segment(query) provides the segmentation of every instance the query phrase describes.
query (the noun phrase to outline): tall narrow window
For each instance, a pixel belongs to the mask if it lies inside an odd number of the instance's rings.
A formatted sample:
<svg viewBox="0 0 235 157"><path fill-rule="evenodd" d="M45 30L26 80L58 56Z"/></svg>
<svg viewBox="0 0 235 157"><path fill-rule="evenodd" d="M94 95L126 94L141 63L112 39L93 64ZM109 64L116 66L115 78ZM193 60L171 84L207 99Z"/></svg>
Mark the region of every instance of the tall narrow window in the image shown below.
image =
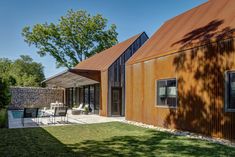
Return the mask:
<svg viewBox="0 0 235 157"><path fill-rule="evenodd" d="M100 84L96 84L95 87L95 110L97 110L97 112L100 108Z"/></svg>
<svg viewBox="0 0 235 157"><path fill-rule="evenodd" d="M225 95L226 93L225 98L225 107L226 111L230 112L229 111L235 112L235 71L231 72L227 72L226 75L226 86L225 90L226 88Z"/></svg>
<svg viewBox="0 0 235 157"><path fill-rule="evenodd" d="M89 86L85 86L84 89L84 102L85 104L89 104Z"/></svg>
<svg viewBox="0 0 235 157"><path fill-rule="evenodd" d="M177 105L177 84L176 79L169 79L165 80L158 80L157 83L157 105L159 106L163 106L176 107Z"/></svg>
<svg viewBox="0 0 235 157"><path fill-rule="evenodd" d="M95 108L94 95L94 85L90 85L90 94L89 92L90 96L90 107L93 113L94 113Z"/></svg>

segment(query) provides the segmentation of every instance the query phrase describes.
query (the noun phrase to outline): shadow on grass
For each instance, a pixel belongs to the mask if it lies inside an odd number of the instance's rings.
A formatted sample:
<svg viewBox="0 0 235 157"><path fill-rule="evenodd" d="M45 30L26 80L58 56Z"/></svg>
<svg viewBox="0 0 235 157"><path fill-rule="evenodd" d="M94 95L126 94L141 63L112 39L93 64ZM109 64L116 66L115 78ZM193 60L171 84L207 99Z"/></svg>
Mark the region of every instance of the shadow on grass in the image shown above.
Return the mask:
<svg viewBox="0 0 235 157"><path fill-rule="evenodd" d="M140 136L115 136L111 138L102 141L92 140L87 140L80 143L73 144L67 145L80 156L139 156L231 156L235 155L235 150L232 150L227 147L221 145L209 143L207 142L194 139L187 139L183 137L179 137L165 133L150 130L146 131L148 135Z"/></svg>
<svg viewBox="0 0 235 157"><path fill-rule="evenodd" d="M64 156L68 157L75 156L235 156L235 149L220 145L209 143L203 141L188 139L183 137L175 136L169 134L147 129L137 131L136 134L130 135L135 132L129 131L125 133L121 133L116 136L114 135L108 138L105 134L103 138L99 140L86 140L90 138L72 141L65 143L58 135L53 135L53 133L49 133L46 128L28 128L26 129L4 129L0 130L0 156L10 157L17 156L29 156L37 157L41 156L52 157L60 157ZM82 134L72 134L68 132L69 135L74 136L74 138L78 138ZM57 130L59 129L63 130L65 128L59 127L49 128ZM96 136L95 134L90 136Z"/></svg>
<svg viewBox="0 0 235 157"><path fill-rule="evenodd" d="M67 146L62 143L42 128L26 128L22 129L0 129L0 156L9 157L23 156L24 157L41 157L43 156L50 157L59 156L57 157L68 156L76 156L76 154L70 150Z"/></svg>

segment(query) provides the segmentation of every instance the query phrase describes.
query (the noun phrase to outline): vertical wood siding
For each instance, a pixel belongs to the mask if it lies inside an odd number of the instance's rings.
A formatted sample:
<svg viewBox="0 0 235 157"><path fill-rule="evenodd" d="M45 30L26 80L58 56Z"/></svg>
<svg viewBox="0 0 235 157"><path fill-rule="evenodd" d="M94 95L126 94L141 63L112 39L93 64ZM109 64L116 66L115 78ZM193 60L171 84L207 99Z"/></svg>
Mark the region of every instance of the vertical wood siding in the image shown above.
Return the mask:
<svg viewBox="0 0 235 157"><path fill-rule="evenodd" d="M136 121L168 128L172 128L189 131L210 136L235 140L235 113L231 112L225 112L224 105L224 75L226 70L235 70L235 51L234 47L235 43L233 39L225 40L225 41L207 45L197 48L192 49L171 55L166 56L135 64L126 66L126 119ZM159 107L156 103L156 80L168 78L177 78L178 84L178 89L177 108Z"/></svg>

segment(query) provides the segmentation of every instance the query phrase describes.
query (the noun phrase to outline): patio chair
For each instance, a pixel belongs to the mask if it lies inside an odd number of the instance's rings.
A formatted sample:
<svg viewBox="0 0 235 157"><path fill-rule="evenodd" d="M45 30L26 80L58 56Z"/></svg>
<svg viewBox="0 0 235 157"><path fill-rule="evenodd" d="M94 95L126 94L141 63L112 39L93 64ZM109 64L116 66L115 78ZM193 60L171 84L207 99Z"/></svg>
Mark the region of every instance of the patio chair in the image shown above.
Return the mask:
<svg viewBox="0 0 235 157"><path fill-rule="evenodd" d="M81 103L78 108L72 108L72 113L73 115L77 115L81 114L84 110L83 105L83 103Z"/></svg>
<svg viewBox="0 0 235 157"><path fill-rule="evenodd" d="M85 112L85 108L89 108L89 104L86 104L86 105L78 110L81 111L81 113L84 113Z"/></svg>
<svg viewBox="0 0 235 157"><path fill-rule="evenodd" d="M50 109L53 110L56 108L54 107L64 107L64 104L60 102L54 102L56 103L51 103L50 105Z"/></svg>
<svg viewBox="0 0 235 157"><path fill-rule="evenodd" d="M56 117L61 117L61 122L63 117L64 117L64 122L66 119L66 122L68 122L68 118L67 113L68 107L55 107L54 114L50 117L52 117L52 122L55 124Z"/></svg>
<svg viewBox="0 0 235 157"><path fill-rule="evenodd" d="M25 118L36 118L36 122L37 124L37 120L39 108L24 108L24 111L21 119L23 127L25 123L25 121L24 123Z"/></svg>

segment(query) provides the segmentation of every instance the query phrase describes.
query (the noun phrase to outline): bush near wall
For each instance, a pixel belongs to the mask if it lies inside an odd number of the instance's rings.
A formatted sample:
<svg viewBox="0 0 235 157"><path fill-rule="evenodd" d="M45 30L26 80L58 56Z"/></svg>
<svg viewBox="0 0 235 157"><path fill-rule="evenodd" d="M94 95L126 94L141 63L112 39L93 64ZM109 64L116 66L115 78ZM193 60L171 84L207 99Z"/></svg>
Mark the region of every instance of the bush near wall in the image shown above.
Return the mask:
<svg viewBox="0 0 235 157"><path fill-rule="evenodd" d="M57 101L59 102L63 102L64 100L64 90L62 89L54 88L50 88L32 87L11 87L10 90L12 96L11 98L11 102L8 108L11 109L22 109L25 107L38 107L40 108L45 107L49 107L51 102L52 103Z"/></svg>
<svg viewBox="0 0 235 157"><path fill-rule="evenodd" d="M7 124L8 120L7 117L7 109L1 109L0 112L0 128L7 128Z"/></svg>

